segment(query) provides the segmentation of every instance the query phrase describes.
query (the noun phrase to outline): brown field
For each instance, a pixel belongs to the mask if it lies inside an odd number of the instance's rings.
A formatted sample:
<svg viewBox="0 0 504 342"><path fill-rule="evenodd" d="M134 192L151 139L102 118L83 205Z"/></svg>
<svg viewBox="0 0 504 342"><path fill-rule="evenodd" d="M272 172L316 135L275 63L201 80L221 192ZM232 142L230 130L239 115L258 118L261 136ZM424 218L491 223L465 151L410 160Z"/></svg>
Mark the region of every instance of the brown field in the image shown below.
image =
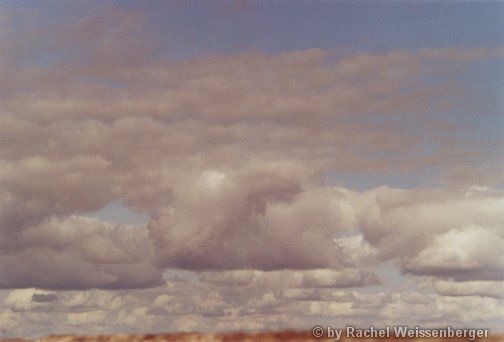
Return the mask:
<svg viewBox="0 0 504 342"><path fill-rule="evenodd" d="M169 334L126 335L113 335L95 336L73 335L60 335L44 337L36 340L18 339L0 339L0 342L94 342L134 342L149 341L154 342L183 341L206 342L258 341L270 342L277 341L334 341L334 338L316 338L311 335L311 332L303 332L283 331L285 332L263 333L236 333L214 334L183 333ZM341 338L340 341L349 342L385 342L389 341L428 342L439 342L443 341L448 342L466 342L470 340L462 338L374 338ZM477 339L474 341L485 342L504 342L504 336L493 336L486 338Z"/></svg>

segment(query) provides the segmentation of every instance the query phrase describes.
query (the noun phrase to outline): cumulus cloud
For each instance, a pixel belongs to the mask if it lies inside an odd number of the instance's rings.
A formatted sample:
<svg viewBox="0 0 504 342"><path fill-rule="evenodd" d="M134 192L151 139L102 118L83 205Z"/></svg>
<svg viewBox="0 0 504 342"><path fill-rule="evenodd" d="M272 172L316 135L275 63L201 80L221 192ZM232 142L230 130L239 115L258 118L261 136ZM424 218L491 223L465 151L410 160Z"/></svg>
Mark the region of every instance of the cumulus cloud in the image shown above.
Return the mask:
<svg viewBox="0 0 504 342"><path fill-rule="evenodd" d="M245 291L241 289L234 291L231 283L225 284L181 280L177 282L168 282L163 286L139 290L125 290L120 293L104 290L76 291L57 291L58 300L50 303L34 303L30 300L34 293L43 293L36 289L13 290L3 302L0 323L5 332L12 334L32 335L47 331L54 332L94 331L98 333L109 332L216 331L226 331L240 329L261 330L291 328L294 321L298 325L298 329L309 328L315 324L330 323L337 317L338 325L355 324L359 326L394 324L421 324L426 327L439 327L440 323L456 326L472 325L495 328L502 327L502 322L497 322L495 317L501 317L504 309L501 301L495 298L474 296L470 297L438 296L429 292L403 291L362 293L354 289L312 288L285 288L284 284L261 286L251 286ZM29 308L34 305L53 305L53 311ZM19 318L18 313L23 315L23 324ZM485 307L485 312L480 312L481 307Z"/></svg>
<svg viewBox="0 0 504 342"><path fill-rule="evenodd" d="M501 214L504 207L502 192L487 191L483 189L458 190L440 189L418 189L406 190L392 189L384 187L362 193L362 200L364 204L362 214L362 229L366 240L373 246L377 247L380 257L385 259L396 258L410 259L434 242L436 238L453 230L461 230L469 232L475 229L485 232L481 239L486 239L490 235L497 234L502 227ZM489 245L489 253L494 253L496 245ZM473 241L480 249L485 244L479 246L477 241ZM439 249L435 252L452 253L447 251L441 251ZM438 244L447 241L443 238ZM454 231L452 235L460 235Z"/></svg>
<svg viewBox="0 0 504 342"><path fill-rule="evenodd" d="M377 275L367 270L350 269L338 271L327 269L319 269L317 270L295 271L273 271L267 272L255 270L239 270L235 271L202 273L200 277L201 281L213 284L231 285L274 288L312 288L325 287L330 288L353 287L375 285L379 285L380 281Z"/></svg>
<svg viewBox="0 0 504 342"><path fill-rule="evenodd" d="M416 274L422 274L444 276L452 277L456 279L463 279L504 280L504 258L500 252L504 247L504 239L502 235L502 227L497 230L492 230L476 226L471 226L461 229L455 229L441 235L436 236L433 242L407 263L406 268L408 271Z"/></svg>
<svg viewBox="0 0 504 342"><path fill-rule="evenodd" d="M396 52L379 56L361 55L328 63L328 51L309 50L271 55L252 53L221 57L210 57L192 61L143 65L141 69L119 63L122 87L97 85L66 74L52 87L38 87L37 82L24 85L24 91L32 95L21 99L15 94L2 98L1 171L2 196L0 207L2 242L7 250L14 245L18 250L3 257L2 267L13 281L4 280L4 286L57 286L57 280L68 279L62 286L113 286L136 264L141 274L147 269L134 262L129 266L102 266L125 257L120 247L109 248L107 237L101 239L102 250L79 249L82 254L60 259L53 246L30 246L37 231L43 234L45 222L99 209L111 201L120 199L127 205L149 215L148 238L154 241L157 266L197 269L257 268L262 269L347 267L358 261L340 244L334 244L335 233L357 228L356 204L347 200L346 190L320 186L322 178L329 170L387 167L373 152L377 149L398 155L416 147L414 131L407 135L390 123L376 131L365 113L378 112L384 119L407 104L409 114L419 110L414 103L422 96L404 94L396 103L390 100L423 67L421 54ZM31 261L23 253L68 270L50 282L38 277L22 275L23 271L32 272ZM22 71L51 84L51 68ZM358 65L381 64L380 73L370 73L363 77ZM153 284L155 270L130 284ZM17 260L27 260L24 267L8 267ZM74 269L87 269L86 282ZM404 69L398 84L396 62ZM83 257L86 261L83 268L73 268ZM358 126L349 118L361 116Z"/></svg>
<svg viewBox="0 0 504 342"><path fill-rule="evenodd" d="M45 308L58 298L55 293L46 291L39 290L32 288L28 288L26 289L18 289L10 291L3 301L2 306L16 311L31 311L36 310L38 311Z"/></svg>
<svg viewBox="0 0 504 342"><path fill-rule="evenodd" d="M489 288L501 284L504 262L502 258L504 197L501 190L473 186L498 182L500 166L469 168L470 141L455 149L457 126L435 114L465 103L453 73L486 58L502 58L502 52L490 49L429 49L347 54L316 49L278 53L249 52L207 56L177 62L156 55L156 46L145 30L145 13L94 10L83 17L62 18L56 22L40 21L41 13L31 13L21 21L35 23L17 31L9 13L5 14L7 45L0 54L0 288L15 289L7 294L0 313L0 331L18 332L27 327L18 323L22 312L32 335L44 329L49 309L62 331L77 331L105 321L96 332L142 326L149 330L183 329L265 329L315 323L322 315L338 314L350 324L397 321L406 316L415 324L436 312L435 321L475 323L502 314L501 292ZM457 175L453 187L403 189L381 186L365 191L336 185L338 172L404 172L414 177L427 168ZM433 287L437 294L385 293L368 294L338 289L380 285L380 279L372 268L388 260L398 263L405 275L443 279ZM116 201L149 217L146 225L122 225L93 218L88 214ZM197 271L192 280L162 284L166 268ZM49 56L44 64L29 62L38 53ZM488 307L486 318L476 317L482 306ZM122 289L122 293L94 289Z"/></svg>
<svg viewBox="0 0 504 342"><path fill-rule="evenodd" d="M498 299L504 299L504 284L500 281L466 281L462 282L442 281L438 281L433 284L434 290L439 294L445 296L473 296L490 297Z"/></svg>
<svg viewBox="0 0 504 342"><path fill-rule="evenodd" d="M81 216L71 216L64 219L52 217L35 226L29 227L16 234L16 240L5 248L0 258L0 268L2 275L0 282L0 287L5 288L28 287L34 286L55 289L70 289L96 287L107 288L123 288L153 286L160 283L162 276L161 271L152 264L152 244L148 238L147 228L131 226L124 227ZM52 298L34 294L32 300L39 302Z"/></svg>

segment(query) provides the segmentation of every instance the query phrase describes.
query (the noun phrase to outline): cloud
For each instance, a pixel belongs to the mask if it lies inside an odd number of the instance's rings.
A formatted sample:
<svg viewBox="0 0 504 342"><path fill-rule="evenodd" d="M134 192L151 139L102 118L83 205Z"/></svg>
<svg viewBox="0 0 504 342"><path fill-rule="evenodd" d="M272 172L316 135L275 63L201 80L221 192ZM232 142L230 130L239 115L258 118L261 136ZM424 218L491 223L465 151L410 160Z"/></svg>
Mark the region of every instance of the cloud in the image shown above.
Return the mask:
<svg viewBox="0 0 504 342"><path fill-rule="evenodd" d="M361 225L366 241L378 250L379 256L383 259L401 258L409 260L433 243L435 238L442 239L438 244L447 239L438 237L453 230L463 230L468 232L474 229L478 229L483 232L482 239L486 239L491 235L496 234L502 224L500 217L504 204L501 191L496 192L479 189L458 190L452 189L422 189L402 190L383 187L362 193L361 201ZM436 248L431 256L435 259L441 253L452 253L441 248ZM474 241L477 248L483 248L483 244ZM488 250L492 253L496 246L492 244Z"/></svg>
<svg viewBox="0 0 504 342"><path fill-rule="evenodd" d="M3 307L11 309L17 311L39 311L49 305L57 299L57 295L55 293L47 291L39 290L32 288L28 288L26 289L17 289L9 292L3 301Z"/></svg>
<svg viewBox="0 0 504 342"><path fill-rule="evenodd" d="M359 265L372 265L376 261L377 255L377 249L371 246L364 238L362 234L350 235L352 236L343 237L335 239L336 244L339 244L343 249L343 253L350 259L352 264Z"/></svg>
<svg viewBox="0 0 504 342"><path fill-rule="evenodd" d="M405 272L422 275L481 280L500 274L498 261L500 216L503 203L499 192L476 189L465 191L441 189L424 189L402 190L383 187L363 192L354 191L339 187L307 187L308 181L280 163L269 163L255 169L224 171L211 170L179 176L180 182L172 187L166 203L154 209L148 226L123 227L80 216L71 216L64 219L53 217L11 233L11 241L1 259L3 287L86 288L123 288L153 286L160 281L163 268L172 267L199 270L259 269L264 270L329 268L328 273L306 273L302 281L325 286L358 286L374 282L362 273L336 273L347 268L369 268L378 262L397 258L403 264ZM339 238L338 234L359 232L363 233ZM480 236L480 241L470 236ZM466 247L461 241L469 241Z"/></svg>
<svg viewBox="0 0 504 342"><path fill-rule="evenodd" d="M200 279L203 282L231 286L263 287L276 288L330 288L353 287L376 285L381 284L378 276L370 271L366 270L349 269L338 271L327 269L320 269L316 270L296 271L274 271L266 272L254 270L242 270L222 272L206 272L201 274Z"/></svg>
<svg viewBox="0 0 504 342"><path fill-rule="evenodd" d="M82 313L68 313L67 318L69 324L76 326L90 326L95 325L103 321L106 317L106 312L97 310L95 311L89 311Z"/></svg>
<svg viewBox="0 0 504 342"><path fill-rule="evenodd" d="M500 281L467 281L461 282L439 281L434 283L433 288L439 295L456 297L461 296L474 296L489 297L499 299L504 299L504 284Z"/></svg>
<svg viewBox="0 0 504 342"><path fill-rule="evenodd" d="M362 192L336 187L314 187L304 190L297 184L306 184L303 180L293 183L290 172L271 164L272 172L266 176L255 177L255 171L228 173L213 170L194 175L192 183L179 183L171 190L167 207L161 206L158 218L152 218L147 226L123 227L80 216L61 219L54 217L18 231L1 259L3 287L88 288L143 287L158 284L164 267L176 267L203 271L250 268L264 270L329 268L328 273L305 273L302 280L316 286L355 286L372 284L373 280L360 271L337 273L348 268L368 268L381 261L399 258L407 273L462 279L486 280L501 273L498 259L500 215L503 202L499 192L477 189L467 191L435 189L399 190L384 187ZM357 232L362 228L362 234L336 238L339 233ZM278 278L290 279L287 272Z"/></svg>
<svg viewBox="0 0 504 342"><path fill-rule="evenodd" d="M38 293L34 293L32 296L32 301L37 302L49 302L56 301L58 297L57 296L57 295L50 293L51 294Z"/></svg>
<svg viewBox="0 0 504 342"><path fill-rule="evenodd" d="M222 285L194 280L189 281L169 282L164 286L147 289L125 290L121 292L106 290L70 291L49 292L58 295L58 301L43 303L35 303L30 300L34 293L46 293L36 289L12 290L2 304L1 326L6 334L32 336L49 332L54 333L87 331L97 333L116 332L211 331L226 331L240 329L263 330L289 328L295 321L299 329L309 328L315 324L331 323L337 317L339 325L354 324L360 326L394 324L421 324L426 327L437 327L441 324L455 326L478 326L494 328L502 327L502 323L495 320L503 314L502 300L486 297L458 297L438 296L426 290L401 290L391 293L387 290L362 293L355 289L338 289L321 287L309 288L284 288L282 283L272 283L236 289L233 284ZM51 306L53 310L34 309L34 305ZM485 307L485 312L480 311L480 307Z"/></svg>
<svg viewBox="0 0 504 342"><path fill-rule="evenodd" d="M409 293L399 293L394 295L384 307L380 311L380 316L387 321L401 322L398 324L407 324L408 321L428 327L450 326L450 322L458 322L457 325L464 326L468 326L472 324L490 324L495 321L495 317L499 317L502 313L504 309L502 302L494 298L470 297L441 297L424 295L423 301L419 303L411 302L410 299L416 295ZM489 311L480 312L481 305L487 307Z"/></svg>
<svg viewBox="0 0 504 342"><path fill-rule="evenodd" d="M208 189L207 184L200 184L196 181L173 194L177 200L177 206L159 220L150 222L149 227L161 252L160 256L166 265L184 268L210 268L220 269L243 268L256 268L260 269L342 267L346 263L341 250L333 241L335 232L352 227L346 209L340 206L338 198L343 196L335 189L315 189L300 193L299 187L301 182L289 175L291 171L280 164L265 172L258 173L252 168L235 178L231 175L225 179L220 187ZM168 226L173 228L166 230Z"/></svg>
<svg viewBox="0 0 504 342"><path fill-rule="evenodd" d="M153 286L160 283L162 276L161 271L152 264L152 248L145 227L122 227L81 216L71 216L64 219L53 217L44 221L38 225L29 227L16 235L16 242L5 248L0 258L0 270L2 275L0 287L5 288L36 287L53 289L104 288L129 288ZM34 294L32 300L41 302L50 298Z"/></svg>

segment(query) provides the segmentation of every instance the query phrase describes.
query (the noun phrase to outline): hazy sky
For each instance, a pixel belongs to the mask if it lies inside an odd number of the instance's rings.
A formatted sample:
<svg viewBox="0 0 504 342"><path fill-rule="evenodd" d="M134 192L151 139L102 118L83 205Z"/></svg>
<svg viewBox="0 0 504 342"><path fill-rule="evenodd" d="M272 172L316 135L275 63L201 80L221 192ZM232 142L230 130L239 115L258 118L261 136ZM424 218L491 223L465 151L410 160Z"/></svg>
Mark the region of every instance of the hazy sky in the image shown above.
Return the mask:
<svg viewBox="0 0 504 342"><path fill-rule="evenodd" d="M0 1L0 314L0 336L33 336L72 332L89 333L303 329L318 325L370 327L391 324L485 328L503 332L504 302L504 150L503 146L504 2L387 2L241 1L231 2L149 1L77 2Z"/></svg>

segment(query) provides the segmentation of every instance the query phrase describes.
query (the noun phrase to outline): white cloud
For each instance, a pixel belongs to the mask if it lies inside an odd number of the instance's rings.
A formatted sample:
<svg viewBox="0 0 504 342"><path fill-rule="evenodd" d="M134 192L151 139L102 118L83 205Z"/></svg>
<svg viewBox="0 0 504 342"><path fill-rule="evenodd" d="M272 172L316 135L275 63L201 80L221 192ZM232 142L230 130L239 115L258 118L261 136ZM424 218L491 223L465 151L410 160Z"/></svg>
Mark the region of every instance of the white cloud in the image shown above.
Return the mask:
<svg viewBox="0 0 504 342"><path fill-rule="evenodd" d="M266 272L255 270L241 270L221 272L208 272L202 273L200 277L201 281L214 284L240 286L257 287L266 287L282 289L301 287L312 288L324 287L328 288L351 287L355 287L375 285L379 285L380 281L377 275L368 270L350 269L339 270L323 269L316 269L314 270L307 270L293 271L287 270Z"/></svg>
<svg viewBox="0 0 504 342"><path fill-rule="evenodd" d="M433 284L434 291L443 296L475 296L490 297L500 299L504 299L504 283L501 281L470 281L462 282L442 281L438 281Z"/></svg>
<svg viewBox="0 0 504 342"><path fill-rule="evenodd" d="M10 291L6 297L3 302L3 307L11 309L15 311L24 311L39 310L44 308L50 305L53 305L52 300L48 301L40 300L42 298L54 298L58 297L52 292L45 291L32 288L27 289L18 289Z"/></svg>
<svg viewBox="0 0 504 342"><path fill-rule="evenodd" d="M458 279L473 279L504 280L504 257L501 252L504 248L504 238L497 228L494 230L477 226L470 226L460 229L454 229L444 234L436 236L432 242L417 255L407 262L406 269L410 272L417 274L422 274L452 277Z"/></svg>

